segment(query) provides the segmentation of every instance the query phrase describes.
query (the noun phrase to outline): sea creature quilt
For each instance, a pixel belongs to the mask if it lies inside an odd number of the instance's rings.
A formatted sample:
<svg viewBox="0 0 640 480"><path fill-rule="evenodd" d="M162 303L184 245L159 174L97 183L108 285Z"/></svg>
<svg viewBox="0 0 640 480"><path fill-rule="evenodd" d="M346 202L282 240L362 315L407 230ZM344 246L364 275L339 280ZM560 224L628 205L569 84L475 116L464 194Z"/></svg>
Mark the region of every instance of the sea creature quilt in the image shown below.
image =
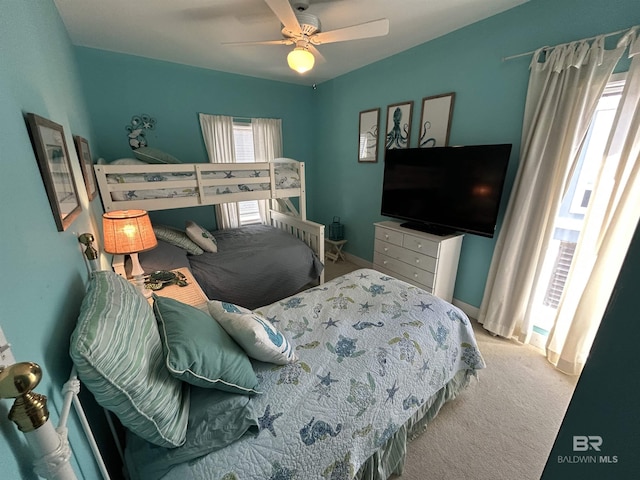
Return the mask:
<svg viewBox="0 0 640 480"><path fill-rule="evenodd" d="M184 480L188 478L231 479L351 479L367 459L377 450L433 395L447 384L461 370L475 371L484 367L469 320L460 309L416 287L371 269L362 269L257 310L277 327L295 347L297 362L281 366L257 362L253 365L260 381L259 387L264 393L251 399L259 425L258 435L248 435L220 450L174 467L165 478Z"/></svg>

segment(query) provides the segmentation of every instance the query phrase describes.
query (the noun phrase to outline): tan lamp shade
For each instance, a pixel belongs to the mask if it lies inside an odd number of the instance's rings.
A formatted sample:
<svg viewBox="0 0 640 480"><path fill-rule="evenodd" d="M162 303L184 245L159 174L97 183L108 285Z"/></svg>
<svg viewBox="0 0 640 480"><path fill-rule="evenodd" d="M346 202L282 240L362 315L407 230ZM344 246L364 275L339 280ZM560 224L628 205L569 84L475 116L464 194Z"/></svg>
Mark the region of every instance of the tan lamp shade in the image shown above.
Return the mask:
<svg viewBox="0 0 640 480"><path fill-rule="evenodd" d="M130 254L142 252L149 250L157 246L157 241L147 212L143 210L122 210L105 213L103 215L103 224L104 248L105 252L113 254Z"/></svg>

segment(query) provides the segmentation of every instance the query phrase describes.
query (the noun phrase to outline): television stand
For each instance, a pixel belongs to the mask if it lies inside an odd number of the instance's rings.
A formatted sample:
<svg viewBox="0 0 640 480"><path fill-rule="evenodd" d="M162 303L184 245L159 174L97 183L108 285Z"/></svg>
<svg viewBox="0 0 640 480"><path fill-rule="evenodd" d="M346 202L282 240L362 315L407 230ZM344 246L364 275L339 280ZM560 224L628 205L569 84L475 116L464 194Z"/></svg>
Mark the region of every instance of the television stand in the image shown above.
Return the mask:
<svg viewBox="0 0 640 480"><path fill-rule="evenodd" d="M402 227L432 234L438 236L446 236L451 235L456 233L456 231L452 229L445 227L434 225L427 224L416 222L406 222L399 225Z"/></svg>

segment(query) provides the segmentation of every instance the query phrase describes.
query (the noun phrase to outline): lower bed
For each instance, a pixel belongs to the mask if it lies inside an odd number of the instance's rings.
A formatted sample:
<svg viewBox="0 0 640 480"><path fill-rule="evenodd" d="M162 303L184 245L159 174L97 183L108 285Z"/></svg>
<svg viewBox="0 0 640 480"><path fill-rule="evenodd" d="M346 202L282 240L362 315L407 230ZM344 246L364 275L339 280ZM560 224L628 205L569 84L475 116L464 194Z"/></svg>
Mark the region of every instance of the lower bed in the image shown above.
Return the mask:
<svg viewBox="0 0 640 480"><path fill-rule="evenodd" d="M248 397L192 387L186 444L170 449L152 445L132 434L128 435L126 459L132 478L149 479L309 479L383 479L403 469L406 440L422 431L444 403L457 395L484 365L468 317L456 307L416 287L373 270L362 269L256 310L274 323L295 347L297 361L283 366L252 361L262 394Z"/></svg>
<svg viewBox="0 0 640 480"><path fill-rule="evenodd" d="M268 304L293 294L309 283L317 280L324 267L320 259L305 243L286 232L267 225L254 225L213 232L217 245L217 252L213 253L208 252L198 255L188 255L177 247L160 243L159 248L138 254L143 270L148 273L158 270L170 270L182 267L189 267L195 278L209 299L226 301L251 309Z"/></svg>

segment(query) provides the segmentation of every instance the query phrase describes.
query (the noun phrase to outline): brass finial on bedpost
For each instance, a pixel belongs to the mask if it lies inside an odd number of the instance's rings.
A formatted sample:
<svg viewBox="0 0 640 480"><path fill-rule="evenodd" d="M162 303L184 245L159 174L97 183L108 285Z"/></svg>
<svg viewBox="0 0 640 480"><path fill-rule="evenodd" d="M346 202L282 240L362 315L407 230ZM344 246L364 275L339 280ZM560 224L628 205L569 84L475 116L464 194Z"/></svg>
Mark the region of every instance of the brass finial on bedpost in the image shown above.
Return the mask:
<svg viewBox="0 0 640 480"><path fill-rule="evenodd" d="M46 396L31 391L39 384L42 377L42 370L38 364L31 362L21 362L9 366L0 371L0 398L15 398L15 402L9 412L9 419L15 423L22 432L30 432L36 430L47 422L49 415Z"/></svg>
<svg viewBox="0 0 640 480"><path fill-rule="evenodd" d="M34 458L34 472L41 477L52 480L78 480L70 464L71 450L67 439L66 428L56 430L50 422L46 396L31 391L40 383L42 376L42 368L34 362L20 362L0 369L0 398L16 398L8 415L9 419L15 423L26 439Z"/></svg>

